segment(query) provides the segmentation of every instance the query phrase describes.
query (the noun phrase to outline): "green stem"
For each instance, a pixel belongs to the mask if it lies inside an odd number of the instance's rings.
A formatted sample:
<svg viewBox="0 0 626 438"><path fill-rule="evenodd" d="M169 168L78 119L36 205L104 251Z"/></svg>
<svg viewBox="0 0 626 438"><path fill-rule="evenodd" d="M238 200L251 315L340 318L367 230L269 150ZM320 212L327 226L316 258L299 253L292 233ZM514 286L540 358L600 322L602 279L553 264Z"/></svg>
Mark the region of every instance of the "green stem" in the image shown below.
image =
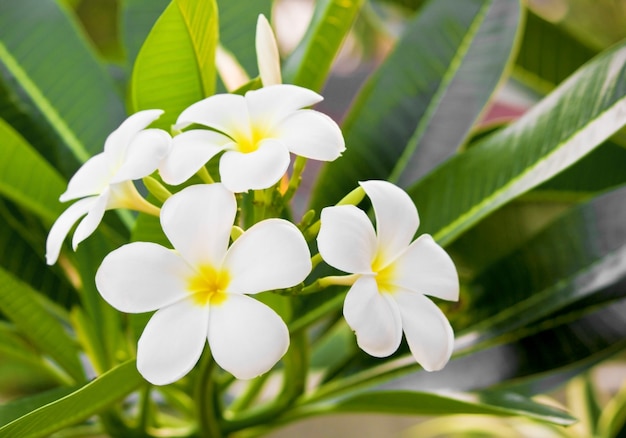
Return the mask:
<svg viewBox="0 0 626 438"><path fill-rule="evenodd" d="M289 324L289 330L292 335L300 332L322 318L327 316L332 312L340 308L345 298L346 292L338 294L296 320Z"/></svg>
<svg viewBox="0 0 626 438"><path fill-rule="evenodd" d="M258 395L260 391L264 386L271 373L266 373L249 382L248 386L246 387L244 392L231 403L228 407L228 411L236 413L248 408L252 403Z"/></svg>
<svg viewBox="0 0 626 438"><path fill-rule="evenodd" d="M196 387L196 404L198 411L198 418L200 433L202 437L219 438L223 437L220 426L217 402L217 395L215 392L216 384L211 378L215 367L215 363L208 349L202 356L200 365L198 381Z"/></svg>
<svg viewBox="0 0 626 438"><path fill-rule="evenodd" d="M303 332L292 336L290 347L283 359L284 366L283 371L283 386L279 395L271 402L256 409L239 413L231 412L227 412L231 418L225 419L223 423L223 430L228 433L254 426L261 425L269 422L281 414L304 392L308 367L308 341L306 337L306 333Z"/></svg>
<svg viewBox="0 0 626 438"><path fill-rule="evenodd" d="M254 223L257 223L261 221L265 218L265 211L266 203L264 190L254 190L254 198L253 202L254 210Z"/></svg>
<svg viewBox="0 0 626 438"><path fill-rule="evenodd" d="M151 395L152 386L146 383L144 389L141 391L140 396L141 397L139 407L140 405L139 419L138 423L135 429L139 434L146 434L149 426L151 411Z"/></svg>
<svg viewBox="0 0 626 438"><path fill-rule="evenodd" d="M162 203L166 201L172 194L169 190L168 190L156 179L150 176L142 178L142 181L147 190L157 199Z"/></svg>
<svg viewBox="0 0 626 438"><path fill-rule="evenodd" d="M294 163L293 171L287 190L283 196L284 204L287 204L293 197L295 193L298 189L300 185L302 178L302 174L306 166L307 159L298 155Z"/></svg>
<svg viewBox="0 0 626 438"><path fill-rule="evenodd" d="M208 184L212 184L215 183L215 182L208 171L205 166L202 166L198 172L196 173L202 180L204 182Z"/></svg>

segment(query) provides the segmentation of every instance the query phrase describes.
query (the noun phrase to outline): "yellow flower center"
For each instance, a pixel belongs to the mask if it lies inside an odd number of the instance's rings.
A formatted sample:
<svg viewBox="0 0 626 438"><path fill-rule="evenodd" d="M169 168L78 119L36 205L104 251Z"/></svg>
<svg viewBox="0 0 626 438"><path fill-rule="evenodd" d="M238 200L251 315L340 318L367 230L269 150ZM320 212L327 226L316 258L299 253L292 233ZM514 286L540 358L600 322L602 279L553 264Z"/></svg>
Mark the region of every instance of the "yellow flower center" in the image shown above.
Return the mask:
<svg viewBox="0 0 626 438"><path fill-rule="evenodd" d="M257 150L260 142L268 137L267 130L259 126L251 125L251 132L250 136L246 135L237 135L235 138L235 143L236 141L238 151L246 154L253 152Z"/></svg>
<svg viewBox="0 0 626 438"><path fill-rule="evenodd" d="M384 258L379 255L373 261L371 266L374 273L377 273L375 278L377 283L378 289L380 293L392 293L397 289L394 283L395 275L395 267L393 262L386 266L384 264Z"/></svg>
<svg viewBox="0 0 626 438"><path fill-rule="evenodd" d="M228 272L223 270L219 271L209 265L205 265L200 267L197 274L189 279L187 290L192 294L193 301L202 307L208 303L212 305L218 305L224 301L227 297L226 290L230 282L230 276Z"/></svg>

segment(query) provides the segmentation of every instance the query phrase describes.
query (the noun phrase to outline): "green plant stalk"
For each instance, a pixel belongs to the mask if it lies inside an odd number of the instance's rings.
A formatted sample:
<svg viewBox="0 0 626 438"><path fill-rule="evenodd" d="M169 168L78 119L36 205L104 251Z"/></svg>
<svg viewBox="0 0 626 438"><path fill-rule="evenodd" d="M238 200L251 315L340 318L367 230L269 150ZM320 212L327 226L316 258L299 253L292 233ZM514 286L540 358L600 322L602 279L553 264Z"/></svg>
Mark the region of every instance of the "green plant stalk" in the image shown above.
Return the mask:
<svg viewBox="0 0 626 438"><path fill-rule="evenodd" d="M227 433L234 432L243 429L268 423L288 409L299 396L304 392L308 367L308 341L305 332L300 332L292 336L290 347L283 359L284 366L283 373L283 386L280 393L273 401L254 410L233 414L231 418L224 419L222 429Z"/></svg>
<svg viewBox="0 0 626 438"><path fill-rule="evenodd" d="M213 372L216 365L208 348L201 357L195 397L196 402L198 422L201 436L215 438L220 438L224 436L220 427L219 414L217 403L216 384L212 379Z"/></svg>
<svg viewBox="0 0 626 438"><path fill-rule="evenodd" d="M268 372L252 380L245 389L245 391L231 403L228 407L228 411L235 413L242 411L250 407L250 406L264 386L266 382L271 373Z"/></svg>
<svg viewBox="0 0 626 438"><path fill-rule="evenodd" d="M300 185L302 180L302 174L306 166L307 160L306 158L299 156L295 159L293 168L293 172L287 189L283 197L284 205L287 205L293 197Z"/></svg>
<svg viewBox="0 0 626 438"><path fill-rule="evenodd" d="M338 294L332 298L326 301L321 305L289 324L289 330L292 335L296 334L310 326L322 318L328 316L329 313L339 309L342 305L347 291Z"/></svg>

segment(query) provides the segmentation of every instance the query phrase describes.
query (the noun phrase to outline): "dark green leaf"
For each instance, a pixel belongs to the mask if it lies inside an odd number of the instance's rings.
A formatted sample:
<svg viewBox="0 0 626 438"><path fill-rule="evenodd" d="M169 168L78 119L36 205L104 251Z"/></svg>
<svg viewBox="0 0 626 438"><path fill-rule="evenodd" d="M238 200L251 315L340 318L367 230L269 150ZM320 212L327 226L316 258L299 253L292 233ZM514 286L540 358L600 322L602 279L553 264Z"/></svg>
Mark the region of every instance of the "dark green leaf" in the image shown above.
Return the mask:
<svg viewBox="0 0 626 438"><path fill-rule="evenodd" d="M624 125L622 114L626 108L626 45L622 44L598 56L517 121L487 137L477 145L451 159L409 190L420 211L422 220L421 231L431 233L440 243L447 245L487 215L519 195L547 180L577 161L607 139Z"/></svg>
<svg viewBox="0 0 626 438"><path fill-rule="evenodd" d="M136 389L144 381L136 369L135 360L122 364L68 395L62 398L45 405L27 414L0 428L0 438L11 438L15 437L28 438L44 437L67 426L78 423L104 410Z"/></svg>
<svg viewBox="0 0 626 438"><path fill-rule="evenodd" d="M0 267L0 311L19 328L23 335L29 339L33 344L56 361L74 380L80 381L84 378L82 367L78 358L78 349L75 343L69 336L60 322L48 311L44 297L38 294L27 285Z"/></svg>
<svg viewBox="0 0 626 438"><path fill-rule="evenodd" d="M22 398L0 405L0 427L5 425L16 419L29 413L43 406L53 402L67 395L73 391L73 388L65 387L60 387L31 396Z"/></svg>
<svg viewBox="0 0 626 438"><path fill-rule="evenodd" d="M30 103L76 157L83 161L100 150L107 135L118 125L124 114L123 107L112 79L102 64L98 60L72 16L58 2L51 0L25 0L18 2L0 2L0 64L20 88Z"/></svg>
<svg viewBox="0 0 626 438"><path fill-rule="evenodd" d="M327 165L322 172L312 200L313 208L317 210L338 200L355 187L359 180L392 178L407 186L455 151L462 143L497 85L510 60L520 20L520 4L514 0L476 0L460 2L452 0L432 1L425 6L407 28L394 50L377 72L371 77L359 94L343 126L347 149L343 157Z"/></svg>
<svg viewBox="0 0 626 438"><path fill-rule="evenodd" d="M126 61L126 66L130 72L140 49L145 40L156 21L170 2L170 0L121 0L120 24L121 38L125 49Z"/></svg>

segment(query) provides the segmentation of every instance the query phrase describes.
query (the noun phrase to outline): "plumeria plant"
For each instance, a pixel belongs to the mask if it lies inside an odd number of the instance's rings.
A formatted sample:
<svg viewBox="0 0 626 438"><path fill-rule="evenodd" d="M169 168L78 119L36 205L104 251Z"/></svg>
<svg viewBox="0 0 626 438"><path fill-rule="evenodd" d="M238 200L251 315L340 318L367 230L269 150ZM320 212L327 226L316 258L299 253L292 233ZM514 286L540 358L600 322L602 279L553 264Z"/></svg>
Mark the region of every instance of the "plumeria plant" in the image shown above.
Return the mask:
<svg viewBox="0 0 626 438"><path fill-rule="evenodd" d="M535 398L624 349L625 342L626 214L624 127L626 123L626 43L584 45L584 36L568 34L516 0L429 1L319 0L307 29L294 50L280 50L270 18L280 14L281 2L233 0L138 0L119 2L119 56L108 55L115 65L105 65L82 24L91 30L83 2L27 0L0 3L0 212L3 216L0 274L0 436L247 437L271 434L274 429L311 416L334 413L521 416L559 429L577 421L566 411ZM390 10L402 29L354 97L345 116L332 105L349 106L332 68L355 45L373 37L388 38ZM623 429L623 415L603 420L609 437ZM504 99L511 90L525 104L510 108ZM570 53L556 62L555 50Z"/></svg>

